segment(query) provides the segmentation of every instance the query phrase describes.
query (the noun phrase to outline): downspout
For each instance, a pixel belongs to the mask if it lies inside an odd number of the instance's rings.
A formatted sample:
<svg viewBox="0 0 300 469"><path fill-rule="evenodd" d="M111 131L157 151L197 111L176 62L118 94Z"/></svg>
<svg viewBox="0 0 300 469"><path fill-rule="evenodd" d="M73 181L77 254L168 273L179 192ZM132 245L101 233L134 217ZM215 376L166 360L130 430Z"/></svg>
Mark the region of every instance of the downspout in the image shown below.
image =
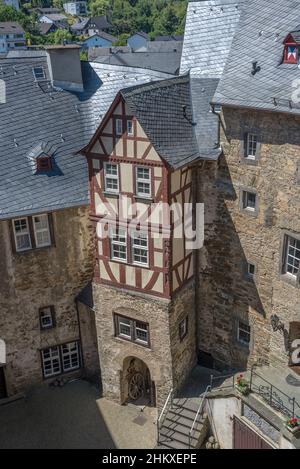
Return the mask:
<svg viewBox="0 0 300 469"><path fill-rule="evenodd" d="M75 306L76 308L78 325L79 335L80 344L81 356L82 371L84 372L84 376L86 373L84 357L83 349L82 334L80 322L80 317L78 305L78 299L76 296L75 301Z"/></svg>

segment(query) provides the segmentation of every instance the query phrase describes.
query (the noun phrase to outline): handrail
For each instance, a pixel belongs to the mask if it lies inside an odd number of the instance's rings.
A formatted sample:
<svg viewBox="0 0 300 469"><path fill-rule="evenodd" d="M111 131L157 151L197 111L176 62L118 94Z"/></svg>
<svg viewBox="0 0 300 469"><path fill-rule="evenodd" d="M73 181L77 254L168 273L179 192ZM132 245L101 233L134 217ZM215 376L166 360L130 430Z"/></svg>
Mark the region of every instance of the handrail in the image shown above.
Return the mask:
<svg viewBox="0 0 300 469"><path fill-rule="evenodd" d="M157 423L157 428L158 442L159 444L159 439L161 424L162 418L169 402L169 400L172 406L173 394L173 389L172 387L168 395L162 410L158 418Z"/></svg>
<svg viewBox="0 0 300 469"><path fill-rule="evenodd" d="M231 374L215 376L213 375L210 376L210 385L212 389L214 387L213 382L217 380L231 378L233 379L232 387L234 388L234 382L235 374L233 373L229 373ZM218 386L218 388L225 387L225 386L220 385L222 386ZM226 387L230 387L231 389L231 385L226 385Z"/></svg>
<svg viewBox="0 0 300 469"><path fill-rule="evenodd" d="M271 405L272 407L274 394L274 390L278 391L280 394L286 397L288 402L292 404L292 408L291 415L294 419L295 415L295 405L296 405L300 408L299 404L294 397L292 398L287 394L279 388L274 385L270 382L254 371L254 366L251 367L250 389L254 392L256 392L255 387L253 383L253 376L256 376L265 383L269 384L270 391L270 395L268 399L269 401L270 407ZM284 409L289 411L289 408L285 405L284 405L282 400L282 410L285 410ZM261 393L262 397L265 397L262 395Z"/></svg>
<svg viewBox="0 0 300 469"><path fill-rule="evenodd" d="M208 385L203 395L197 412L190 430L189 433L189 448L191 448L191 441L192 435L195 430L196 421L197 421L199 414L201 411L203 407L204 402L209 391L211 391L211 385Z"/></svg>

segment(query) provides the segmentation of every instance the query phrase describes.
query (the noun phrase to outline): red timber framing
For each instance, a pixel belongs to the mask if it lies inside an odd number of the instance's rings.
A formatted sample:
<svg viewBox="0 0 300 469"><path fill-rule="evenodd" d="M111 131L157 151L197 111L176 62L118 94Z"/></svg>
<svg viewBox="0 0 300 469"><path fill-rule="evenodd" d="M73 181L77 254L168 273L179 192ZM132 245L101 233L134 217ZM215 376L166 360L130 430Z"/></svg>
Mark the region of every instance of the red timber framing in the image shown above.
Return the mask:
<svg viewBox="0 0 300 469"><path fill-rule="evenodd" d="M169 203L181 193L185 196L185 190L191 187L191 182L187 182L188 168L181 169L181 177L180 190L172 195L171 186L171 176L172 170L164 160L159 157L134 116L126 113L126 104L120 93L114 101L88 146L81 150L88 160L91 203L91 220L94 224L96 234L95 239L97 245L96 254L95 282L124 289L141 292L163 298L172 298L172 270L176 271L179 279L180 264L183 264L184 276L176 290L189 281L187 264L192 263L192 253L186 253L179 265L172 266L172 236L164 237L161 243L155 241L151 235L147 219L151 214L151 204L161 202ZM127 258L126 262L111 260L111 243L108 236L101 236L97 232L97 224L104 218L97 209L97 199L101 204L113 202L117 204L119 200L119 194L127 196L130 202L142 204L144 212L137 226L143 232L148 232L148 266L140 266L133 263L130 237L127 233ZM151 183L151 197L148 201L136 196L136 166L150 167ZM104 167L107 162L118 165L119 191L112 195L105 191L105 180ZM117 215L117 226L127 229L130 222L125 217L120 209ZM168 230L163 224L152 224L151 229L160 234L172 232L172 222ZM109 229L110 219L115 221L115 214L112 206L102 225L102 229ZM123 131L122 135L117 135L117 119L122 121ZM132 120L133 134L127 135L127 122ZM124 164L128 173L127 181L121 180L124 176ZM133 181L129 188L128 180Z"/></svg>

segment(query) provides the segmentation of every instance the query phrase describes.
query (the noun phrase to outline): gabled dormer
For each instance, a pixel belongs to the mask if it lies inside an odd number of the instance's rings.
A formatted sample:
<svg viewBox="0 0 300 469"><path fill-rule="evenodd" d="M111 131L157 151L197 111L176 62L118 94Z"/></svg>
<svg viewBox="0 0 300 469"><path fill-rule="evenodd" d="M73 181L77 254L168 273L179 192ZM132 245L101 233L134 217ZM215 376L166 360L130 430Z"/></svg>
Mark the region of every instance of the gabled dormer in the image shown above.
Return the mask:
<svg viewBox="0 0 300 469"><path fill-rule="evenodd" d="M300 26L299 29L288 34L283 43L284 45L284 63L289 64L298 64L299 57L300 35Z"/></svg>

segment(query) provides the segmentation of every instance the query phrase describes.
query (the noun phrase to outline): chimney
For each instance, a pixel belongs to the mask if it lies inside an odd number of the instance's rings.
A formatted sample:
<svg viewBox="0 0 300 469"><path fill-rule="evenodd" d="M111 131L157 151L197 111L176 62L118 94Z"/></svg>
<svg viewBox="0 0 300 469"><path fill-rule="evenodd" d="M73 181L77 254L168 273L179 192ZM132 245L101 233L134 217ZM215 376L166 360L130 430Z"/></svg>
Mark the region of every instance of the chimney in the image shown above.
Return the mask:
<svg viewBox="0 0 300 469"><path fill-rule="evenodd" d="M68 91L81 92L84 90L83 83L80 56L80 46L73 44L66 44L62 45L58 45L44 46L47 53L47 59L52 85Z"/></svg>

